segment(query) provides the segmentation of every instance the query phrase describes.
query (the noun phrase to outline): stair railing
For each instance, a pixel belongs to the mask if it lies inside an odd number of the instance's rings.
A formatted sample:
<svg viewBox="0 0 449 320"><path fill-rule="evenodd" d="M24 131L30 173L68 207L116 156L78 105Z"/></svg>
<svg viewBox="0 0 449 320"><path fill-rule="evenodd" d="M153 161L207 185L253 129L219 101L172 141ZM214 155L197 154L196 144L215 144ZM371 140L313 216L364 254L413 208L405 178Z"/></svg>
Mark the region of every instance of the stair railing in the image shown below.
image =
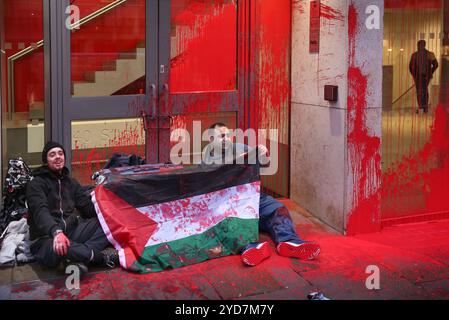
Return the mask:
<svg viewBox="0 0 449 320"><path fill-rule="evenodd" d="M409 91L415 87L415 85L412 85L412 86L402 93L398 98L393 101L391 105L393 106L396 102L397 102L408 93L411 92Z"/></svg>
<svg viewBox="0 0 449 320"><path fill-rule="evenodd" d="M44 45L44 40L40 40L34 44L16 53L8 58L8 70L7 74L8 86L8 107L9 119L12 120L13 114L15 110L14 91L14 65L15 61L33 52L38 49ZM77 29L81 26L94 19L125 3L128 0L116 0L92 13L75 22L70 25L69 29L72 31Z"/></svg>

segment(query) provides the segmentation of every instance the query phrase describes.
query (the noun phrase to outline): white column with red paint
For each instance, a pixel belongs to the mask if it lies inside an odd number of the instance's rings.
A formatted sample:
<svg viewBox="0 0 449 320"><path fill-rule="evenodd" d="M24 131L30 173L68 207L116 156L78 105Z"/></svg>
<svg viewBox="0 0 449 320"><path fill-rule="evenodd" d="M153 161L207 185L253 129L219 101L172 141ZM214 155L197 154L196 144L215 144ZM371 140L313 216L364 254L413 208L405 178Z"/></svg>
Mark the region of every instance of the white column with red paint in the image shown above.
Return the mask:
<svg viewBox="0 0 449 320"><path fill-rule="evenodd" d="M380 203L377 198L380 179L380 153L382 90L382 75L383 1L320 0L320 46L319 53L309 53L309 31L310 1L293 1L292 51L291 164L291 198L317 217L341 233L373 230L377 228L380 217ZM378 6L380 15L380 24L378 29L367 29L365 24L367 17L366 8L371 5ZM338 85L338 102L329 102L324 99L324 85ZM359 83L353 81L358 79L363 81Z"/></svg>

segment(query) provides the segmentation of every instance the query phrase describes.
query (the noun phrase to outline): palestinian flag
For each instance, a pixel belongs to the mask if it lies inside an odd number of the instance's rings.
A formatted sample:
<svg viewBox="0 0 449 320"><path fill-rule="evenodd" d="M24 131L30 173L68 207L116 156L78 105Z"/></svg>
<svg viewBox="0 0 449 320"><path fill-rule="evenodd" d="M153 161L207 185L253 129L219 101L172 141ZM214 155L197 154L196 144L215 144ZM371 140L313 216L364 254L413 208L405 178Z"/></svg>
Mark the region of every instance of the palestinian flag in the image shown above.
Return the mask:
<svg viewBox="0 0 449 320"><path fill-rule="evenodd" d="M101 183L92 191L92 198L102 227L109 240L119 252L121 266L126 269L142 273L155 272L201 262L210 259L238 253L242 246L258 240L258 222L260 187L258 165L200 165L185 167L169 165L151 165L105 170L99 178Z"/></svg>

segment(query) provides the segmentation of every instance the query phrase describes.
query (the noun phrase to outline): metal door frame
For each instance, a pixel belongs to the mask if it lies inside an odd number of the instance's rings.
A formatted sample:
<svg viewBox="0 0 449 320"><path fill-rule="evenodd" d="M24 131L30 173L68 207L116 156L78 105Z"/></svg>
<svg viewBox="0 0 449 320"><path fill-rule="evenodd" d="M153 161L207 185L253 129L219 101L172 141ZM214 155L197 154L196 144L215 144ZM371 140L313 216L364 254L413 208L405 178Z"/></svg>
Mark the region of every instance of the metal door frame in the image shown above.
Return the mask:
<svg viewBox="0 0 449 320"><path fill-rule="evenodd" d="M146 113L151 115L152 109L148 108L150 104L152 94L157 96L157 92L151 92L150 85L158 83L157 72L158 21L158 1L146 0L146 58L146 65L145 69L146 83L145 94L122 95L93 97L71 97L71 52L70 48L71 44L70 32L66 27L65 22L67 18L65 8L70 5L69 0L53 1L49 2L53 11L52 20L57 28L52 28L52 38L62 45L50 48L53 55L52 61L57 71L53 73L51 79L52 87L57 94L52 96L52 116L53 121L51 137L63 143L67 150L72 150L71 142L72 138L71 123L76 120L88 120L122 118L139 117L141 114L130 114L127 106L138 99L145 102L144 108ZM67 152L66 159L66 164L70 169L71 159L71 152Z"/></svg>
<svg viewBox="0 0 449 320"><path fill-rule="evenodd" d="M165 103L163 96L164 90L164 84L168 83L168 72L160 73L159 67L163 63L169 71L170 49L170 11L171 1L162 1L146 0L146 94L123 95L95 97L71 97L70 32L65 25L67 17L65 10L70 4L70 0L53 1L49 0L44 0L49 9L47 13L49 17L45 32L50 41L45 41L45 105L50 107L46 107L45 114L47 120L51 122L46 127L46 137L63 143L67 150L72 150L71 141L72 141L71 122L77 120L88 120L139 117L140 113L131 116L126 106L139 97L145 101L145 115L150 119L157 119L156 124L150 125L150 130L157 130L150 142L146 142L146 156L148 162L157 162L160 158L159 152L152 154L148 150L150 143L153 150L161 150L160 138L161 118L165 115L160 105ZM241 128L247 128L245 112L250 98L249 88L250 56L251 5L249 0L239 0L237 4L237 18L238 24L237 45L238 51L237 60L236 91L232 93L227 93L227 99L235 99L234 107L227 110L225 105L219 106L219 111L237 111L237 126ZM71 152L67 152L66 159L67 167L71 167ZM150 87L153 83L157 87L151 94Z"/></svg>
<svg viewBox="0 0 449 320"><path fill-rule="evenodd" d="M53 51L51 51L52 47L51 44L57 43L57 40L54 36L55 32L54 21L55 19L53 6L56 2L49 0L42 0L42 9L43 15L42 20L43 32L44 48L43 52L44 56L44 110L44 141L58 137L53 137L52 132L56 131L52 129L52 125L57 125L57 118L52 119L52 110L51 105L56 103L57 90L54 88L54 84L51 80L55 78L57 67L53 62L56 45L53 45ZM1 100L3 89L1 76L2 68L2 63L0 63L0 112L1 120L0 147L1 151L0 166L2 169L0 173L2 188L4 179L3 174L3 163L2 163L5 150L3 142L6 137L3 136L3 113L2 98ZM0 25L4 25L3 16L1 17ZM4 41L3 37L0 38Z"/></svg>

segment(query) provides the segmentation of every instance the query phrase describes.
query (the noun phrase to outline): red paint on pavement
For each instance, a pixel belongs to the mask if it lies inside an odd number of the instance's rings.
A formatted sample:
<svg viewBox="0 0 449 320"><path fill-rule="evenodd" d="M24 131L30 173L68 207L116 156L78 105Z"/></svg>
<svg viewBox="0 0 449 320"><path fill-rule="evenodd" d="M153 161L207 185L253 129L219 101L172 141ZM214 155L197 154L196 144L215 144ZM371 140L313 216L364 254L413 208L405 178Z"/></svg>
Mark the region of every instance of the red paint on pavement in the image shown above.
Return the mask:
<svg viewBox="0 0 449 320"><path fill-rule="evenodd" d="M88 275L80 281L80 289L67 289L64 279L57 280L50 283L51 287L46 292L46 297L52 300L60 299L69 300L78 300L91 299L104 300L115 299L113 292L108 284L108 275L105 273L99 273L92 275Z"/></svg>
<svg viewBox="0 0 449 320"><path fill-rule="evenodd" d="M48 284L35 282L14 287L13 293L17 298L52 299L112 299L116 296L120 299L173 299L188 295L197 299L207 299L219 293L221 299L240 298L262 293L267 300L272 292L278 297L284 292L285 299L295 298L292 291L296 285L301 285L293 293L305 298L312 289L319 289L332 299L356 298L361 299L372 294L363 286L367 278L366 267L373 264L378 266L382 275L381 286L382 290L378 291L376 297L382 299L399 299L418 293L423 299L431 295L438 298L449 297L442 288L440 279L448 279L447 266L438 261L448 261L449 251L444 251L449 235L448 230L449 220L436 222L404 225L384 229L380 232L349 237L327 234L320 226L309 224L296 225L299 233L308 229L316 235L310 240L316 240L321 244L322 254L314 261L304 261L281 257L276 254L273 242L269 240L272 256L257 267L246 267L242 263L239 255L225 257L182 268L150 274L141 275L118 270L111 272L88 275L82 280L80 290L69 291L65 289L65 278L50 282L52 288L43 290L39 288L48 288ZM422 290L421 286L436 287L435 292ZM395 288L405 283L409 286ZM264 240L268 236L261 234ZM356 285L361 291L355 291Z"/></svg>

